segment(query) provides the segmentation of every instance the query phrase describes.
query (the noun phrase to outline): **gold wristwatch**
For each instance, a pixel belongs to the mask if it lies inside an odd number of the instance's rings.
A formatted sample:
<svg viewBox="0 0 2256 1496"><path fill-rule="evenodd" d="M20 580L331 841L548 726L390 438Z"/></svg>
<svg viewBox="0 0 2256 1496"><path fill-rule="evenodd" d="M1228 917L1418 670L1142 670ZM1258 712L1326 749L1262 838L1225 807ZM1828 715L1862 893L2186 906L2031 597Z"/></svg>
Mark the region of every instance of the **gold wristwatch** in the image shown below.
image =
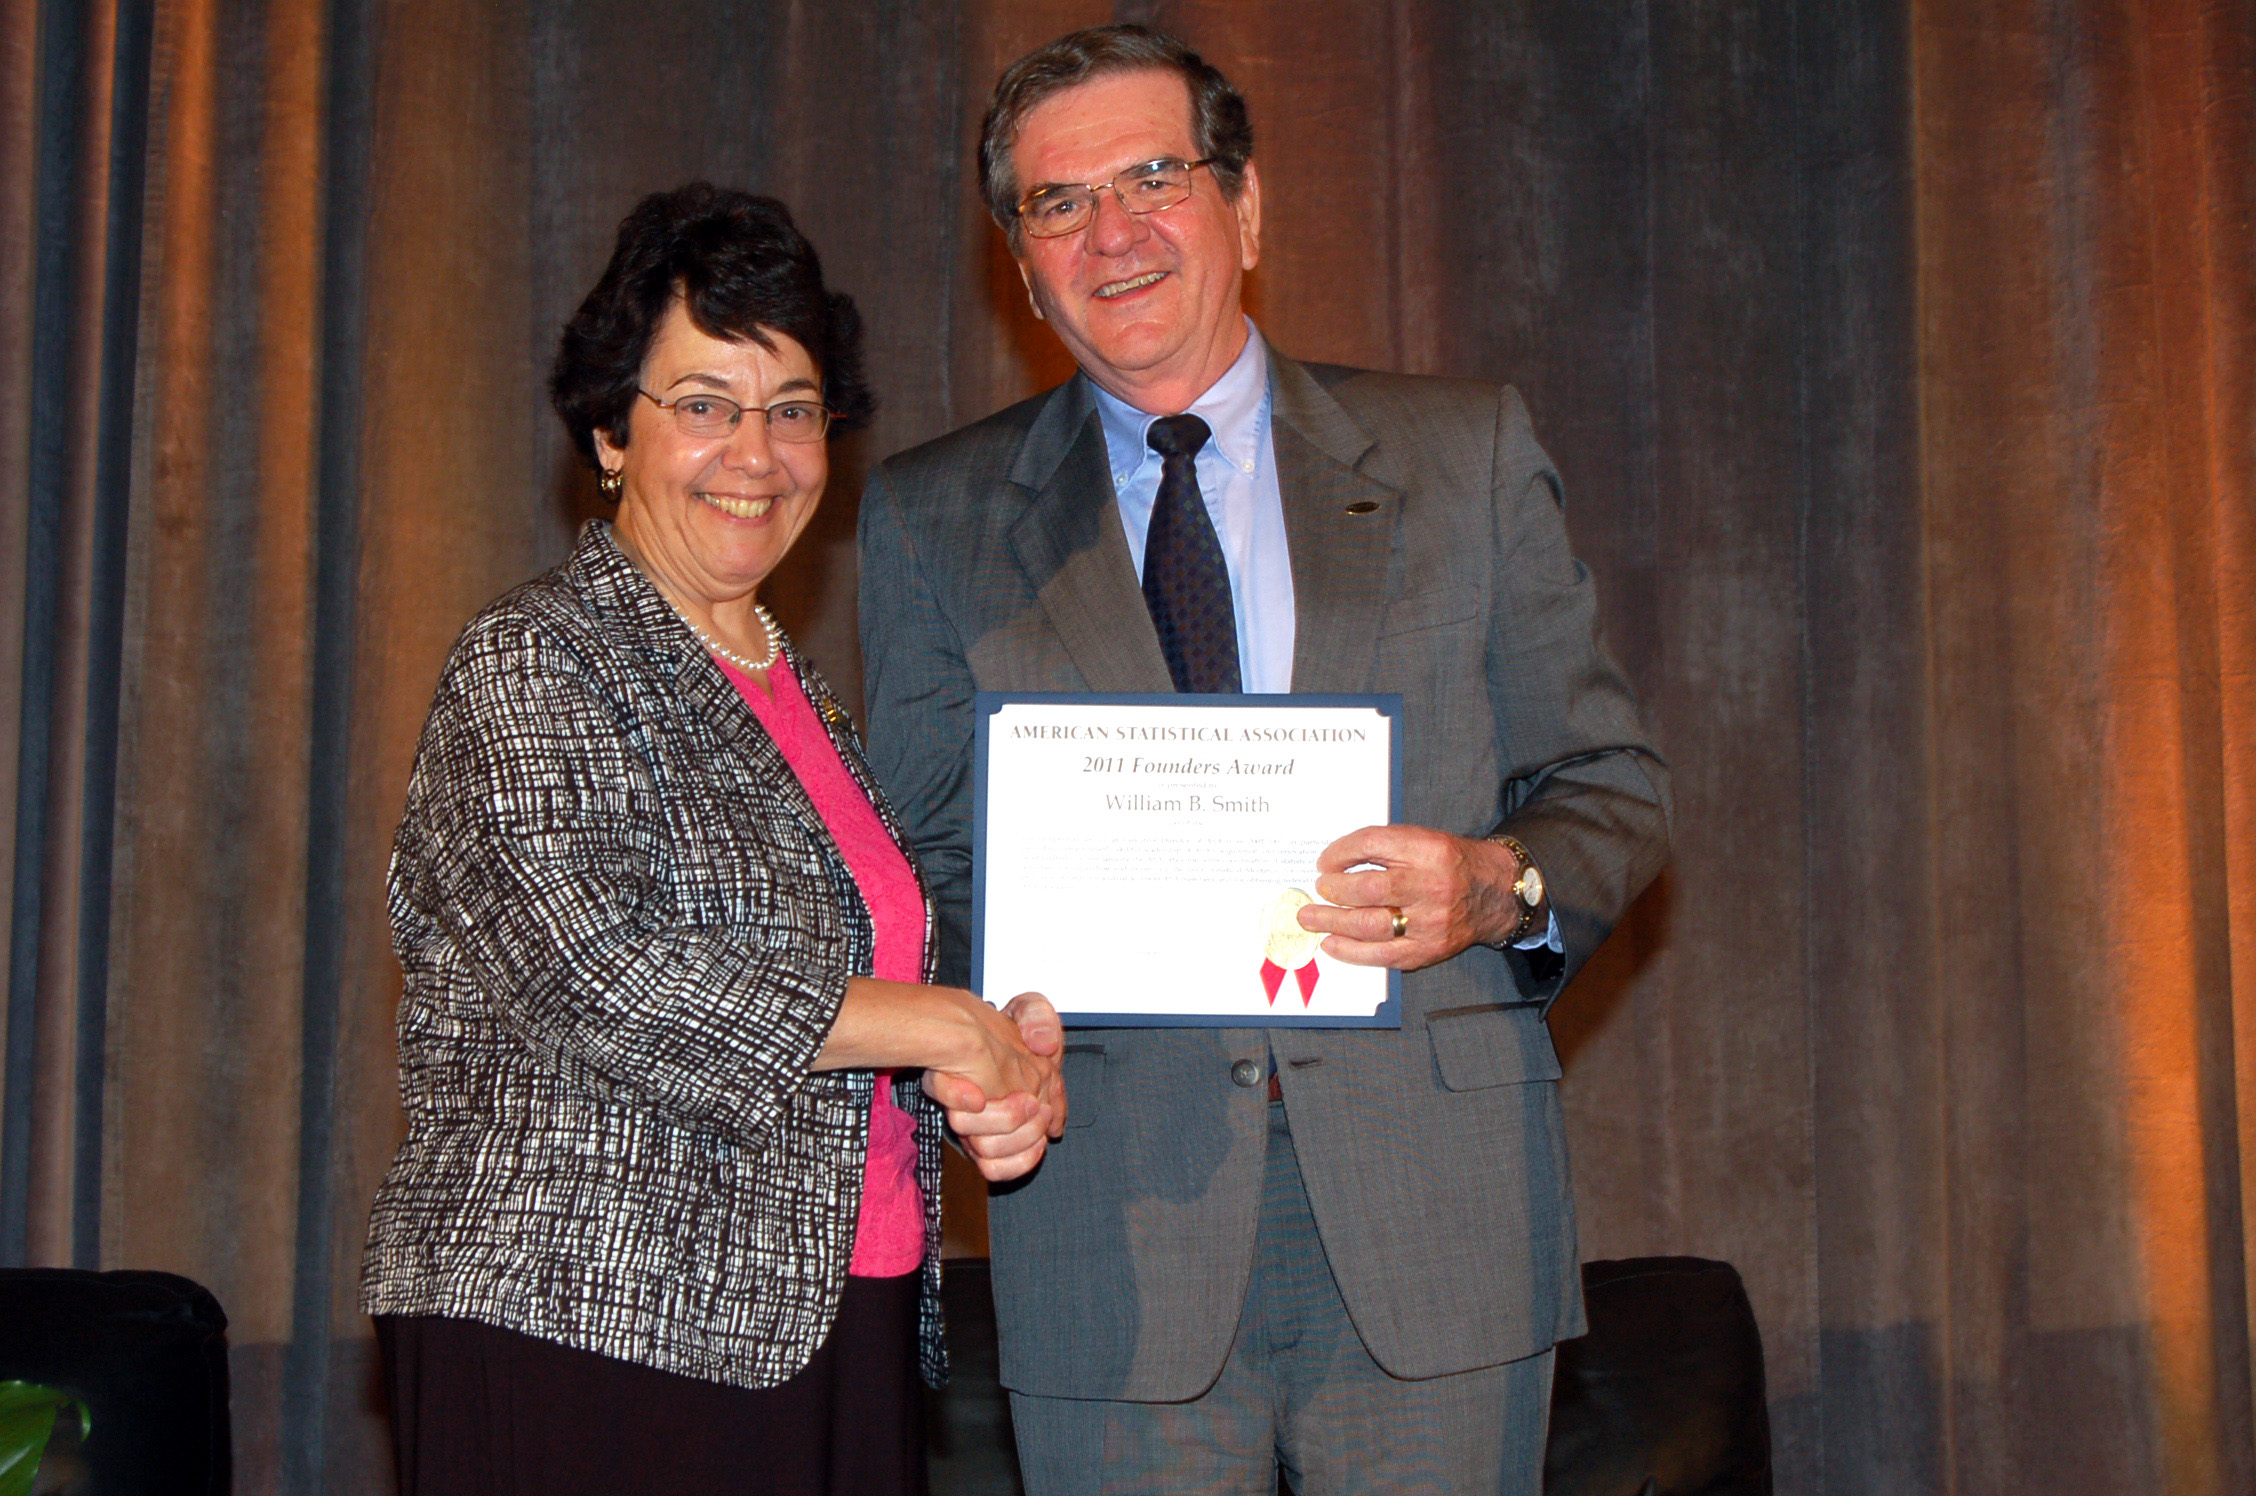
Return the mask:
<svg viewBox="0 0 2256 1496"><path fill-rule="evenodd" d="M1519 872L1511 891L1519 909L1520 917L1514 928L1499 944L1509 946L1526 938L1535 925L1546 896L1545 879L1525 846L1513 837L1499 833L1489 838L1508 849L1519 862Z"/></svg>

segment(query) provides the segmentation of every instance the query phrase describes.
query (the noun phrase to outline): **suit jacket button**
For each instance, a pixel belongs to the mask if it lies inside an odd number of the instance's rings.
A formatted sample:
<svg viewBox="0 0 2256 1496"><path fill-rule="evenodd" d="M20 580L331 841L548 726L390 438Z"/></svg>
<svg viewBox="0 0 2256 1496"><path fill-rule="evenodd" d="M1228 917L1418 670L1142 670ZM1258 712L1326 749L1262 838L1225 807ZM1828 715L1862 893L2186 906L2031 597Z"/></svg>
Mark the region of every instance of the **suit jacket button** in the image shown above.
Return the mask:
<svg viewBox="0 0 2256 1496"><path fill-rule="evenodd" d="M1251 1059L1240 1059L1231 1066L1230 1077L1237 1086L1250 1089L1260 1084L1264 1077L1264 1071L1261 1064Z"/></svg>

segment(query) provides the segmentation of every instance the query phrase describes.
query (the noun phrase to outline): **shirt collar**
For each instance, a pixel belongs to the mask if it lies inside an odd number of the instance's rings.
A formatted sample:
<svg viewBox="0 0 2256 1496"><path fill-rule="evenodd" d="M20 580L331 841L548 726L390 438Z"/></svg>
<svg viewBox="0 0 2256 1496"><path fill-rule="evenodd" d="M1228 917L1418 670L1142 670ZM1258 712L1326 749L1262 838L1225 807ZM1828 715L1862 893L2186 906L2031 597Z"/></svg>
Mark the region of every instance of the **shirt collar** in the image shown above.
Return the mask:
<svg viewBox="0 0 2256 1496"><path fill-rule="evenodd" d="M1213 445L1227 461L1249 475L1257 470L1268 397L1268 365L1265 341L1248 317L1246 344L1234 362L1187 410L1210 424ZM1116 487L1124 484L1146 461L1160 460L1145 441L1148 428L1157 417L1135 408L1091 381L1101 418Z"/></svg>

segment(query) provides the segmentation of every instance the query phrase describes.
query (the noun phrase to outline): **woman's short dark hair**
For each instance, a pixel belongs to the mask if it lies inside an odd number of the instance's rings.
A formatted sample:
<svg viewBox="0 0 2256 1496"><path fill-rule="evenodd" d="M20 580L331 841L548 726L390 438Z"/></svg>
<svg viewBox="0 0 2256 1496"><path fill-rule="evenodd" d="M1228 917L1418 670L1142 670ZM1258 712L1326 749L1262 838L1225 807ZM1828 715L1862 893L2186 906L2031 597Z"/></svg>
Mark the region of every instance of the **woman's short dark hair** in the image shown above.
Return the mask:
<svg viewBox="0 0 2256 1496"><path fill-rule="evenodd" d="M1076 31L1016 60L999 78L983 122L980 153L981 190L989 211L1008 236L1014 253L1023 249L1017 210L1020 192L1011 153L1026 116L1046 98L1099 76L1146 70L1171 71L1183 78L1189 90L1194 144L1200 158L1211 158L1214 177L1227 200L1235 201L1243 187L1243 172L1252 155L1253 137L1245 101L1224 75L1180 40L1137 24L1113 24Z"/></svg>
<svg viewBox="0 0 2256 1496"><path fill-rule="evenodd" d="M768 332L785 334L806 348L816 366L835 425L849 428L866 420L875 406L861 369L861 319L850 297L824 287L819 258L781 201L695 182L644 198L621 223L612 255L601 278L565 326L550 377L551 400L584 459L596 464L595 432L601 431L616 447L627 444L631 411L648 351L670 303L679 298L694 325L711 337L773 346Z"/></svg>

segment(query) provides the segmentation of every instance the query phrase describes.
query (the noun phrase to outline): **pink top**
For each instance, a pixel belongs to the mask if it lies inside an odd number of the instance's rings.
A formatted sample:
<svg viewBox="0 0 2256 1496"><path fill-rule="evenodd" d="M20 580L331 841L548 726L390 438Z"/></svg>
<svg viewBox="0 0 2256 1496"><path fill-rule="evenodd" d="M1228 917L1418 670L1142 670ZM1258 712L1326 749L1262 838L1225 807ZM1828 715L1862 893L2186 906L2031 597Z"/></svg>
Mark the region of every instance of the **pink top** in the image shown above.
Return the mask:
<svg viewBox="0 0 2256 1496"><path fill-rule="evenodd" d="M852 777L790 665L780 655L767 672L773 699L748 675L715 656L718 664L773 740L825 822L871 914L875 932L874 977L913 983L922 980L926 914L914 873L858 782ZM916 1270L924 1252L924 1208L916 1174L915 1120L893 1101L891 1072L877 1074L863 1187L850 1273L865 1277L892 1277Z"/></svg>

